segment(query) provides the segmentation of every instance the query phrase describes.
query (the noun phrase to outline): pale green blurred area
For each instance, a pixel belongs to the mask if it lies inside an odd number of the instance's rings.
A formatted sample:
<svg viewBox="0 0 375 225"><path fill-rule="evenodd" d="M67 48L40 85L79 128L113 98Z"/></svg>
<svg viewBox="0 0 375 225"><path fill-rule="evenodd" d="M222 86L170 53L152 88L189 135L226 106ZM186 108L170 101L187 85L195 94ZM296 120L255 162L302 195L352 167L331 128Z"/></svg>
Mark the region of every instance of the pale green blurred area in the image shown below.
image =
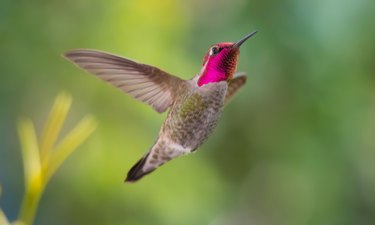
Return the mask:
<svg viewBox="0 0 375 225"><path fill-rule="evenodd" d="M22 116L33 118L39 133L55 96L61 89L72 93L74 100L65 131L69 130L84 114L95 114L100 125L94 135L68 159L48 186L42 199L35 224L42 225L84 224L179 225L206 224L302 225L306 224L359 225L375 224L375 2L371 0L266 1L224 0L194 1L120 1L79 0L53 1L0 0L0 67L1 71L0 94L0 180L2 187L0 205L11 220L16 219L23 191L23 179L20 148L15 128L17 119ZM107 51L154 65L186 79L190 78L200 70L203 55L211 44L223 41L235 41L256 28L260 32L242 47L238 70L248 72L248 83L228 106L216 131L197 153L172 161L136 184L124 184L123 180L128 170L151 146L165 117L80 70L61 57L62 52L77 48L92 48Z"/></svg>

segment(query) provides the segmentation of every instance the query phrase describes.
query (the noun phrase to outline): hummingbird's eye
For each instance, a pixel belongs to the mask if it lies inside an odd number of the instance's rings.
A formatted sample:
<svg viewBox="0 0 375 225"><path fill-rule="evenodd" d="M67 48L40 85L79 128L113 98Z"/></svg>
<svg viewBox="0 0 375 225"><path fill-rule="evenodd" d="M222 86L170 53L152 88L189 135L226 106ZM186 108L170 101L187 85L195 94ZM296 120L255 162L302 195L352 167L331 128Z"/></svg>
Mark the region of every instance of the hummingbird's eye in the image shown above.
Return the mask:
<svg viewBox="0 0 375 225"><path fill-rule="evenodd" d="M221 49L217 46L212 46L214 47L211 47L209 54L210 56L215 55L219 53Z"/></svg>

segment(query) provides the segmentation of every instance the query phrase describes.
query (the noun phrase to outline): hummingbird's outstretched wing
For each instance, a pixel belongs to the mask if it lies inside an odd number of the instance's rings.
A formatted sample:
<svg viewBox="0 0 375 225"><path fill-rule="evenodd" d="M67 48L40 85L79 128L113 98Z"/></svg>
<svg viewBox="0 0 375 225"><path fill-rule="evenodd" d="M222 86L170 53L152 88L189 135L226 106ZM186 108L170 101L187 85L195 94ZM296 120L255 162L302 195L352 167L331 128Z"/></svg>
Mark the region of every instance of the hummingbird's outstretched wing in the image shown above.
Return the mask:
<svg viewBox="0 0 375 225"><path fill-rule="evenodd" d="M228 87L225 99L225 104L227 104L237 91L246 83L246 79L247 79L244 73L237 73L240 75L236 77L229 81Z"/></svg>
<svg viewBox="0 0 375 225"><path fill-rule="evenodd" d="M157 112L162 113L171 105L176 95L177 90L185 81L153 66L139 63L129 59L106 53L94 50L74 50L66 53L65 57L83 69L93 74L137 99L148 104L154 108Z"/></svg>

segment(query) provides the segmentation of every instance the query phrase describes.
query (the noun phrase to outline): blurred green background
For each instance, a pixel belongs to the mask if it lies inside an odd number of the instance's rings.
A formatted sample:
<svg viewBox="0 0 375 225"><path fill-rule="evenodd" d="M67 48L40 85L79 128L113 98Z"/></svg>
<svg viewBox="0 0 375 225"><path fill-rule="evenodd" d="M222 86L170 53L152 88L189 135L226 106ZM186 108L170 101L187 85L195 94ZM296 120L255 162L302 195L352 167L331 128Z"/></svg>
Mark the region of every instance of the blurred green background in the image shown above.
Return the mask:
<svg viewBox="0 0 375 225"><path fill-rule="evenodd" d="M317 224L344 225L375 225L375 0L328 0L306 1L294 0L272 1L263 0L201 1L166 0L162 1L80 0L52 1L0 0L0 67L1 71L0 94L0 182L2 186L0 205L11 220L16 219L23 192L23 176L19 142L15 128L17 119L23 115L32 118L40 131L56 94L63 89L73 94L74 100L65 131L69 130L84 114L95 114L100 126L84 145L68 159L48 186L40 204L35 224L42 225L95 225L116 224L191 225L196 224L313 225ZM203 55L211 44L223 41L235 41L255 29L261 31L242 47L238 70L248 72L249 81L227 108L216 131L197 153L172 161L136 184L124 184L123 180L128 170L152 144L165 115L158 115L151 108L128 97L75 67L60 56L67 50L78 48L92 48L107 51L154 65L186 79L190 78L200 70Z"/></svg>

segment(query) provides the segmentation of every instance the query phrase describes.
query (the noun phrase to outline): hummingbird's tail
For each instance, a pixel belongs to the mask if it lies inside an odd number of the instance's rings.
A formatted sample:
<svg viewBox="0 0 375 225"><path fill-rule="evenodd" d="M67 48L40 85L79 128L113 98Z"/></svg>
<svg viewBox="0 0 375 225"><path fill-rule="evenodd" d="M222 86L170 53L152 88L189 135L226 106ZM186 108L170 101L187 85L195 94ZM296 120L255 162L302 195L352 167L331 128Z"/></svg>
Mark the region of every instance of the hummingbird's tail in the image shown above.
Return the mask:
<svg viewBox="0 0 375 225"><path fill-rule="evenodd" d="M126 177L125 182L134 182L140 179L144 176L150 173L156 169L156 168L151 169L147 171L144 171L143 169L150 154L150 152L144 156L131 168Z"/></svg>
<svg viewBox="0 0 375 225"><path fill-rule="evenodd" d="M144 176L152 172L159 167L172 159L188 153L190 152L190 149L184 149L181 145L177 144L172 144L167 141L158 139L154 145L149 152L140 159L130 170L127 175L125 182L134 182L140 179Z"/></svg>

